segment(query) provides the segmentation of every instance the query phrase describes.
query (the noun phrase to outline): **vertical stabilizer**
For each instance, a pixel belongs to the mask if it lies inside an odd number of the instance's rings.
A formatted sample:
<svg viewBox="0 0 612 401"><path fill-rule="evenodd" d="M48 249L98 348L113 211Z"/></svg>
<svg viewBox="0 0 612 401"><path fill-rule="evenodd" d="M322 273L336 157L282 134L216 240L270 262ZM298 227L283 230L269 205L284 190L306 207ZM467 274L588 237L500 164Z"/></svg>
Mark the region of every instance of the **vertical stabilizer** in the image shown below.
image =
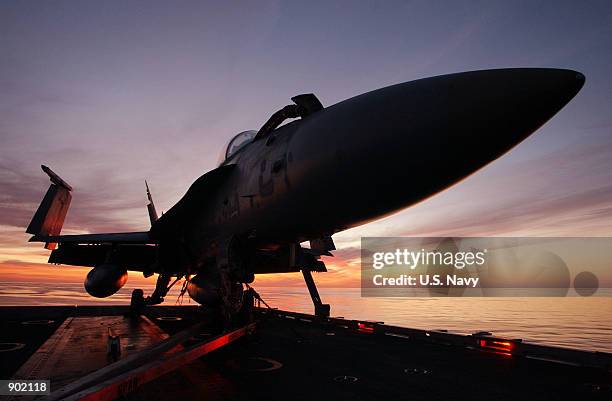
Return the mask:
<svg viewBox="0 0 612 401"><path fill-rule="evenodd" d="M147 181L145 179L145 183L147 195L149 203L147 204L147 208L150 220L152 226L154 222L158 220L158 216L152 197L151 193L149 189Z"/></svg>
<svg viewBox="0 0 612 401"><path fill-rule="evenodd" d="M56 236L60 234L72 197L71 195L72 187L51 170L48 166L41 165L42 170L49 176L52 183L25 232L35 235L44 236ZM45 247L48 249L55 249L57 244L53 243L47 243Z"/></svg>

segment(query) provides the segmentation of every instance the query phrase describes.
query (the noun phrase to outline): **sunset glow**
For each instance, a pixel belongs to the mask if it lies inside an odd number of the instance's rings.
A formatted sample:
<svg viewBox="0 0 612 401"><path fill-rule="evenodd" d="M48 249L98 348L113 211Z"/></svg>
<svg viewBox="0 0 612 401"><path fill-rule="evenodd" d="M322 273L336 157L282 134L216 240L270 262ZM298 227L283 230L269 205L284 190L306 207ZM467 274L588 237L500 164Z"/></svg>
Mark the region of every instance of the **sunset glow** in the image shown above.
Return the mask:
<svg viewBox="0 0 612 401"><path fill-rule="evenodd" d="M334 258L325 258L329 272L314 277L323 286L357 286L359 282L359 238L367 236L612 236L612 145L609 120L610 86L606 40L611 34L609 24L595 22L607 14L593 12L586 31L570 10L557 10L568 18L552 19L498 4L467 14L460 8L444 14L422 5L374 12L365 6L342 10L342 20L384 17L384 25L338 25L332 14L322 16L317 10L301 6L251 5L238 8L207 5L187 13L169 5L151 5L151 14L166 15L166 20L150 19L133 5L125 5L126 20L116 20L114 11L81 4L63 8L44 3L32 9L7 7L1 30L7 43L0 68L0 87L3 93L0 111L0 281L82 281L87 268L45 265L49 253L38 244L30 244L24 230L49 184L39 165L45 162L74 187L72 204L62 234L148 230L144 178L148 181L159 212L170 209L197 177L215 167L223 145L238 132L258 127L294 94L315 92L326 106L373 88L449 72L504 66L565 66L584 72L588 81L578 97L534 135L506 155L459 184L411 208L384 219L333 236L338 249ZM257 277L256 285L303 286L299 274ZM515 17L512 37L497 21L502 16ZM321 47L316 54L294 50L294 45ZM138 273L130 273L130 282L146 280ZM309 21L319 21L315 35ZM571 53L560 45L573 43ZM292 39L278 41L292 31ZM403 26L401 35L394 27Z"/></svg>

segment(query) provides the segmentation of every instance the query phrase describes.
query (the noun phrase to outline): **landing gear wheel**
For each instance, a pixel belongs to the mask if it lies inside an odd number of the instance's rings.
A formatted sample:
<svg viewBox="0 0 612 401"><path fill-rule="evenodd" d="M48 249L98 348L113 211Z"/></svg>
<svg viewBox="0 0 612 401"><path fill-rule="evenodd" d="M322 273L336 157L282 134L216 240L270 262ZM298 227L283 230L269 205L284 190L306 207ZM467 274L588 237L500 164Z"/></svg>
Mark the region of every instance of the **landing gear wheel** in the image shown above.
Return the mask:
<svg viewBox="0 0 612 401"><path fill-rule="evenodd" d="M239 323L243 325L253 322L254 319L253 312L255 301L255 297L259 295L251 288L249 286L243 293L241 306L237 314L237 319Z"/></svg>
<svg viewBox="0 0 612 401"><path fill-rule="evenodd" d="M144 297L144 293L142 289L134 289L131 294L130 311L131 316L139 316L143 311L146 305Z"/></svg>
<svg viewBox="0 0 612 401"><path fill-rule="evenodd" d="M226 287L222 288L221 293L221 312L227 327L231 327L235 324L236 318L243 306L243 295L244 293L242 284L238 283L233 283Z"/></svg>

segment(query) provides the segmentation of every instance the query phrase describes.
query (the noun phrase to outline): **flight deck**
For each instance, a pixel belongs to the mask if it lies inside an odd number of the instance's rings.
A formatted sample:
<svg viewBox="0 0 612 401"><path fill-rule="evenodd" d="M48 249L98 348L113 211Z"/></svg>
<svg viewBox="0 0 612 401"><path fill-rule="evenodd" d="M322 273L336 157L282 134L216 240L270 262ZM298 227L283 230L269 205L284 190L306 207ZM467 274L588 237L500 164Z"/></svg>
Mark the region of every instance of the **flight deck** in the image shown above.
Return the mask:
<svg viewBox="0 0 612 401"><path fill-rule="evenodd" d="M12 396L14 400L39 399L109 399L118 398L130 400L173 399L192 400L406 400L609 400L612 396L612 355L528 344L516 339L500 339L483 332L467 336L440 331L429 331L387 326L383 322L328 318L269 309L256 309L254 323L224 331L216 325L207 323L207 316L201 307L183 306L161 306L147 308L143 316L130 317L125 306L103 306L61 307L1 307L0 315L3 326L1 333L0 371L2 378L31 379L50 379L51 396ZM128 381L113 377L131 377Z"/></svg>

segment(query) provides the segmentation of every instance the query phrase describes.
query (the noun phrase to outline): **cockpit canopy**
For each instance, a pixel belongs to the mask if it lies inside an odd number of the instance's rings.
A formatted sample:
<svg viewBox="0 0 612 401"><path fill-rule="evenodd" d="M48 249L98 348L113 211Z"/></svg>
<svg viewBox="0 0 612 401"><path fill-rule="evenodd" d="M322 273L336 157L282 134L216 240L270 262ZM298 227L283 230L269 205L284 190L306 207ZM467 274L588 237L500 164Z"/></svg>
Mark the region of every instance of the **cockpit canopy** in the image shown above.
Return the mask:
<svg viewBox="0 0 612 401"><path fill-rule="evenodd" d="M249 144L257 137L258 139L266 136L279 127L285 120L299 117L304 118L323 109L322 105L318 98L313 94L301 94L291 98L294 103L286 106L274 113L262 127L259 131L251 130L242 132L233 137L224 149L224 153L220 156L219 164L222 164L244 148Z"/></svg>
<svg viewBox="0 0 612 401"><path fill-rule="evenodd" d="M232 138L226 147L220 161L221 164L226 160L230 158L253 141L258 131L253 130L249 130L241 132Z"/></svg>

